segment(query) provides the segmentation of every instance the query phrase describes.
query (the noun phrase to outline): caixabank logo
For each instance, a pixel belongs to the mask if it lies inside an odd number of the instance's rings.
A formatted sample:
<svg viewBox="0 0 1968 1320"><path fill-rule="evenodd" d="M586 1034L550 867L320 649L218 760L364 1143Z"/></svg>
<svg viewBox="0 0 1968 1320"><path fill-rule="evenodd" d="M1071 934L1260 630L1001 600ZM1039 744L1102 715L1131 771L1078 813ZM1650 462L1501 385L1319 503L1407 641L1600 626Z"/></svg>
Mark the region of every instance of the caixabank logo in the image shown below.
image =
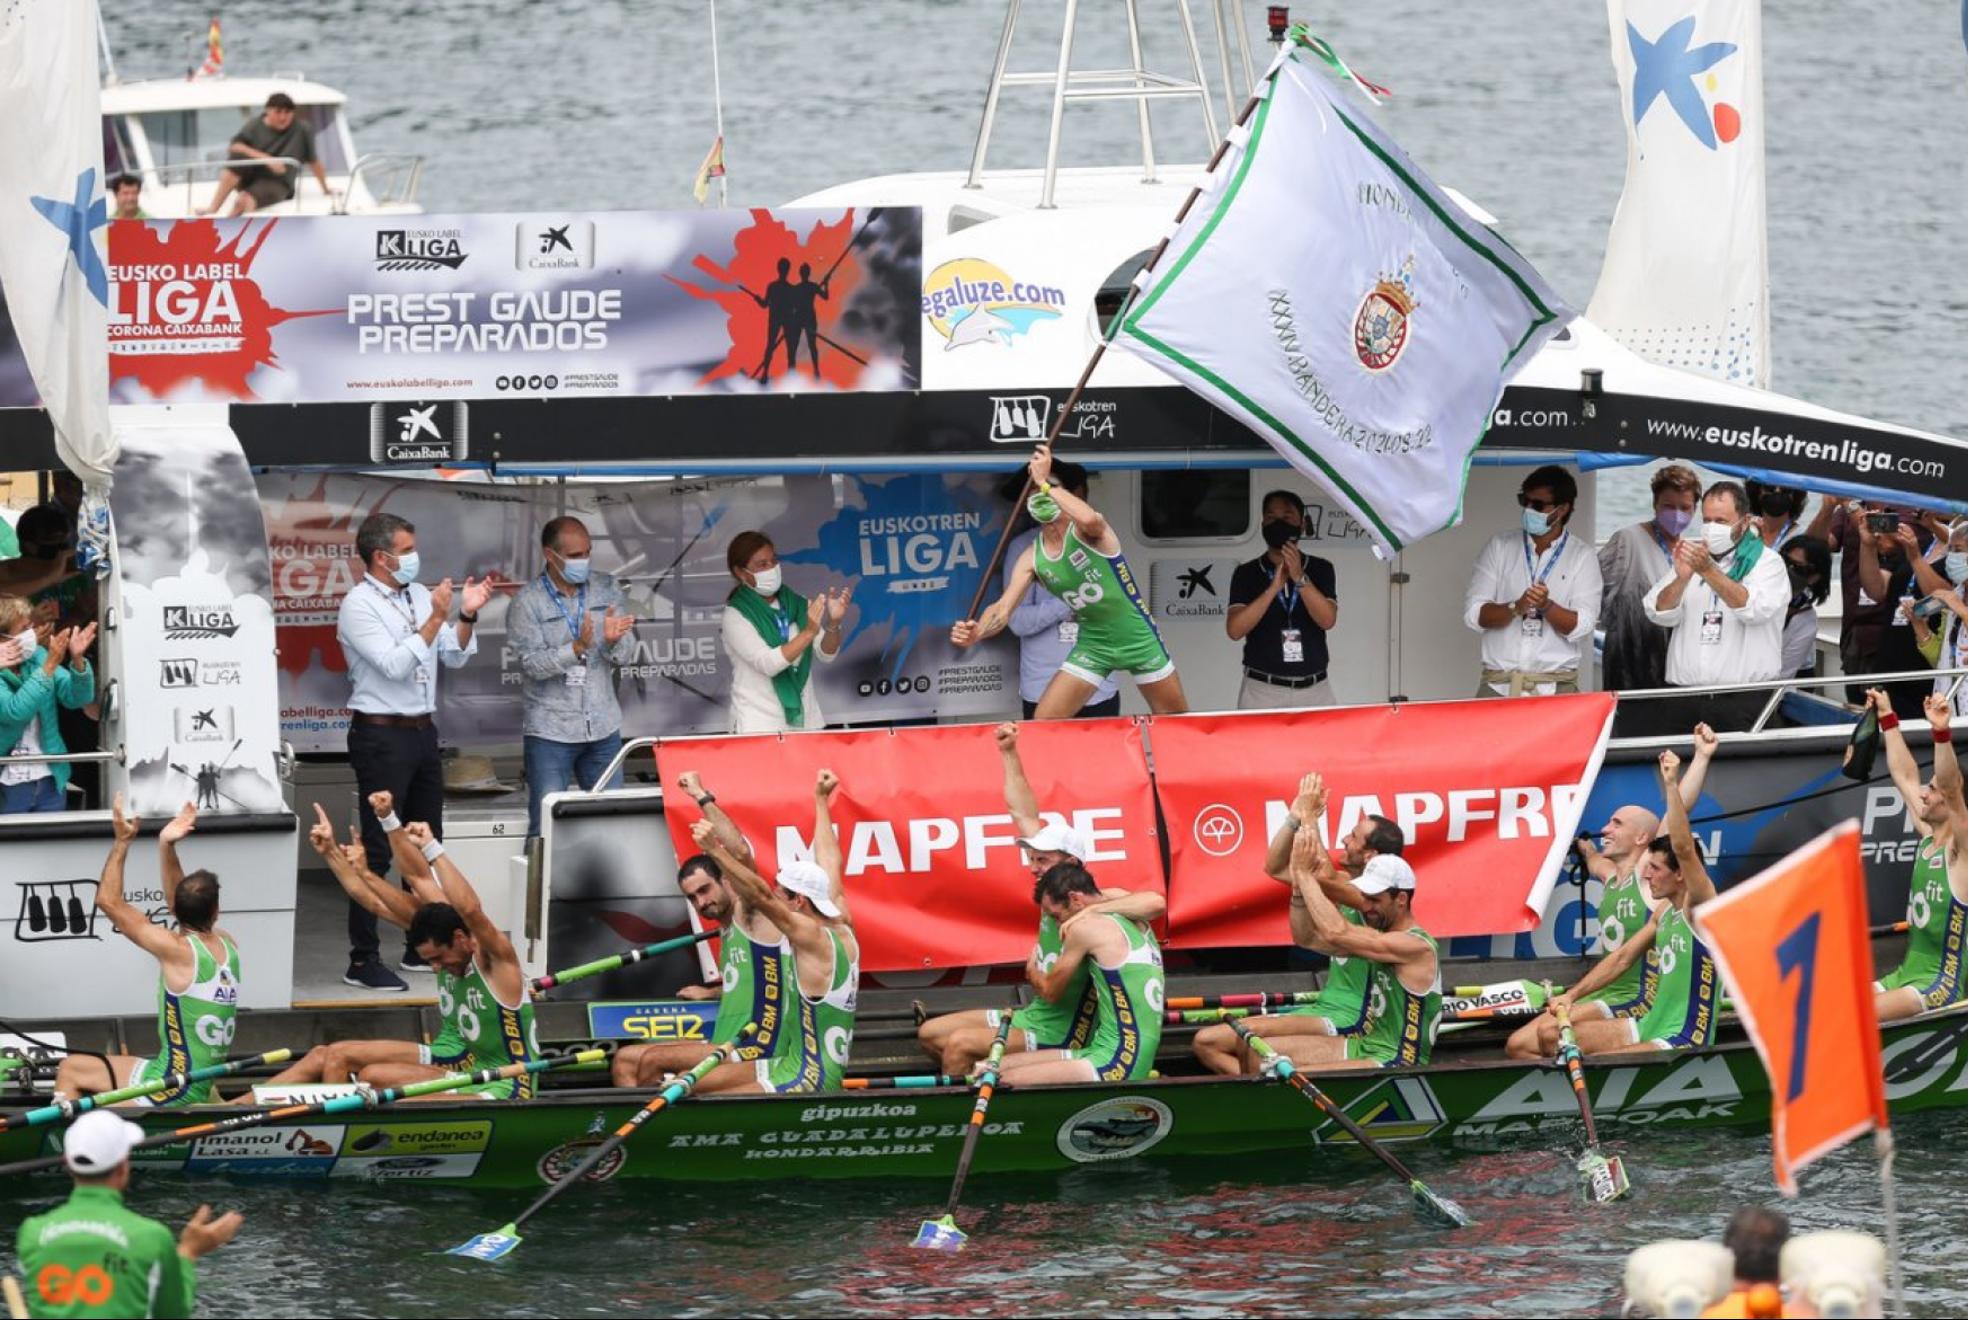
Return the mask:
<svg viewBox="0 0 1968 1320"><path fill-rule="evenodd" d="M381 229L376 232L375 253L376 268L380 271L433 271L441 269L458 270L469 256L462 246L462 232L454 228L430 228L426 229Z"/></svg>
<svg viewBox="0 0 1968 1320"><path fill-rule="evenodd" d="M380 464L447 464L463 462L469 453L469 409L465 401L427 402L372 403L369 414L369 449L372 462Z"/></svg>

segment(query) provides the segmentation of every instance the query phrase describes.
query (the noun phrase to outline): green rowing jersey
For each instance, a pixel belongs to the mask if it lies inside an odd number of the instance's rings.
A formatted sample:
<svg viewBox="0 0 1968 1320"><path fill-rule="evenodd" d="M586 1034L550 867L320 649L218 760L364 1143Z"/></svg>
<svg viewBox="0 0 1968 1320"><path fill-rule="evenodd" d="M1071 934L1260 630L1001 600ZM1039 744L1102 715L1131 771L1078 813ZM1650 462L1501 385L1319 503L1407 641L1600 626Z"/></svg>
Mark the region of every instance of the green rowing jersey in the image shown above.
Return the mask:
<svg viewBox="0 0 1968 1320"><path fill-rule="evenodd" d="M522 988L521 1004L512 1007L502 1003L475 962L462 978L440 969L436 971L439 1005L446 1021L441 1035L454 1036L464 1047L465 1057L458 1067L474 1072L530 1061L540 1054L533 1006ZM535 1075L527 1074L500 1085L499 1098L530 1098L535 1092Z"/></svg>
<svg viewBox="0 0 1968 1320"><path fill-rule="evenodd" d="M1338 1036L1359 1031L1366 1019L1372 961L1334 953L1329 959L1330 965L1326 980L1316 1000L1308 1009L1311 1013L1326 1019ZM1356 908L1340 907L1341 916L1352 925L1364 926L1364 917Z"/></svg>
<svg viewBox="0 0 1968 1320"><path fill-rule="evenodd" d="M1097 686L1115 671L1127 672L1143 683L1159 682L1175 669L1127 560L1119 551L1110 557L1086 545L1069 524L1058 558L1048 554L1043 533L1032 544L1034 568L1038 581L1073 610L1079 630L1077 640L1061 666L1062 671Z"/></svg>
<svg viewBox="0 0 1968 1320"><path fill-rule="evenodd" d="M796 1015L786 1030L789 1038L776 1057L758 1062L762 1084L773 1091L802 1092L840 1089L852 1045L859 981L858 956L850 955L839 931L827 929L834 957L828 991L818 1000L810 999L801 986L796 948L789 941L784 952L788 983L798 989Z"/></svg>
<svg viewBox="0 0 1968 1320"><path fill-rule="evenodd" d="M1164 1020L1165 994L1164 970L1158 942L1150 929L1134 920L1111 913L1104 914L1126 937L1127 951L1117 967L1089 958L1099 1015L1090 1044L1072 1053L1092 1063L1099 1081L1137 1081L1147 1079L1152 1071Z"/></svg>
<svg viewBox="0 0 1968 1320"><path fill-rule="evenodd" d="M128 1210L119 1191L106 1186L76 1186L67 1201L47 1213L27 1218L20 1227L16 1246L30 1315L41 1317L192 1317L196 1288L196 1264L178 1255L175 1235L164 1225Z"/></svg>
<svg viewBox="0 0 1968 1320"><path fill-rule="evenodd" d="M1611 954L1644 926L1649 914L1649 908L1636 870L1620 876L1604 886L1597 910L1601 956ZM1638 960L1610 984L1585 997L1585 1001L1602 1002L1616 1007L1634 1003L1648 993L1654 968L1650 957Z"/></svg>
<svg viewBox="0 0 1968 1320"><path fill-rule="evenodd" d="M1669 903L1660 910L1654 943L1658 958L1658 976L1653 1004L1637 1024L1637 1042L1661 1041L1673 1048L1712 1044L1717 1031L1718 970L1708 950L1678 906Z"/></svg>
<svg viewBox="0 0 1968 1320"><path fill-rule="evenodd" d="M1436 973L1428 992L1419 994L1409 989L1391 964L1360 959L1368 966L1369 996L1365 1023L1358 1034L1348 1039L1347 1059L1370 1059L1387 1067L1421 1066L1428 1063L1440 1021L1442 998L1438 942L1417 924L1404 932L1421 939L1436 956Z"/></svg>
<svg viewBox="0 0 1968 1320"><path fill-rule="evenodd" d="M737 1057L752 1060L776 1055L785 1034L780 1029L784 1012L788 947L783 938L774 946L754 939L736 924L722 932L721 991L711 1044L723 1044L737 1039L747 1024L754 1026L755 1034Z"/></svg>
<svg viewBox="0 0 1968 1320"><path fill-rule="evenodd" d="M195 958L191 984L182 992L173 992L160 971L158 985L158 1019L159 1053L147 1061L132 1077L132 1082L145 1082L223 1062L234 1039L240 986L240 962L237 948L225 936L218 936L226 955L221 962L198 934L183 932ZM211 1099L214 1083L208 1081L166 1089L147 1098L155 1106L207 1103Z"/></svg>
<svg viewBox="0 0 1968 1320"><path fill-rule="evenodd" d="M1090 1039L1099 1015L1098 1001L1093 989L1089 966L1083 962L1056 1003L1039 997L1013 1014L1013 1027L1030 1031L1036 1048L1081 1047ZM1063 940L1058 923L1049 915L1042 915L1035 947L1035 963L1041 976L1051 972L1063 949Z"/></svg>
<svg viewBox="0 0 1968 1320"><path fill-rule="evenodd" d="M1879 982L1883 990L1909 986L1923 990L1946 976L1954 986L1959 984L1964 942L1968 940L1968 909L1954 895L1949 881L1945 845L1931 837L1921 840L1911 877L1907 911L1908 939L1903 963ZM1953 1001L1952 995L1942 1003Z"/></svg>

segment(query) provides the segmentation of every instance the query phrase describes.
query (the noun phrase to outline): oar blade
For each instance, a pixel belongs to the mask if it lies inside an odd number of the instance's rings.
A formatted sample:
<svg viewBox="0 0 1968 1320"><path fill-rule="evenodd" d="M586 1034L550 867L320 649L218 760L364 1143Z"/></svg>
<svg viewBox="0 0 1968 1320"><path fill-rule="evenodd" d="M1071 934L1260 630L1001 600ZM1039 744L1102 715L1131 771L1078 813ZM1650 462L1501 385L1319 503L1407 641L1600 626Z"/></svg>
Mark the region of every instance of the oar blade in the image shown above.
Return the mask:
<svg viewBox="0 0 1968 1320"><path fill-rule="evenodd" d="M447 1254L490 1262L499 1260L516 1249L522 1240L514 1223L509 1223L498 1230L478 1235L461 1245L448 1249Z"/></svg>
<svg viewBox="0 0 1968 1320"><path fill-rule="evenodd" d="M945 1215L937 1219L923 1221L915 1238L910 1245L914 1248L943 1251L950 1253L961 1252L967 1240L967 1236L956 1224L952 1215Z"/></svg>
<svg viewBox="0 0 1968 1320"><path fill-rule="evenodd" d="M1620 1199L1630 1191L1630 1183L1622 1161L1616 1156L1607 1156L1596 1150L1588 1150L1578 1159L1577 1168L1587 1199L1593 1202L1609 1202Z"/></svg>
<svg viewBox="0 0 1968 1320"><path fill-rule="evenodd" d="M1474 1221L1457 1203L1435 1193L1417 1178L1409 1185L1417 1215L1425 1221L1449 1228L1461 1228L1473 1226Z"/></svg>

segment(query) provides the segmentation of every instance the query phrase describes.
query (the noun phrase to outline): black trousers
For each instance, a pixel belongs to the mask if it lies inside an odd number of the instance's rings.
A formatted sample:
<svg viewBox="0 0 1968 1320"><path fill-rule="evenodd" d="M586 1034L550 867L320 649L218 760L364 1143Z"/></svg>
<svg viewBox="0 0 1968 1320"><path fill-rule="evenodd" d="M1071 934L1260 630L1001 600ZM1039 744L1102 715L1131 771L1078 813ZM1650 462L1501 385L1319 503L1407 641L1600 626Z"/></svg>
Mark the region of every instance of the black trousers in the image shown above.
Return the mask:
<svg viewBox="0 0 1968 1320"><path fill-rule="evenodd" d="M388 839L367 802L370 793L387 790L393 795L396 814L405 824L417 821L428 822L437 838L442 838L443 783L437 731L433 725L421 728L353 723L348 731L347 744L350 764L356 775L362 838L370 870L379 877L388 875L392 860ZM351 963L367 962L379 956L377 916L350 900L348 923Z"/></svg>
<svg viewBox="0 0 1968 1320"><path fill-rule="evenodd" d="M1632 722L1616 721L1618 736L1687 736L1698 723L1708 723L1717 733L1748 731L1771 695L1767 689L1744 692L1695 695L1633 703L1632 709L1639 718ZM1778 727L1774 715L1770 727Z"/></svg>

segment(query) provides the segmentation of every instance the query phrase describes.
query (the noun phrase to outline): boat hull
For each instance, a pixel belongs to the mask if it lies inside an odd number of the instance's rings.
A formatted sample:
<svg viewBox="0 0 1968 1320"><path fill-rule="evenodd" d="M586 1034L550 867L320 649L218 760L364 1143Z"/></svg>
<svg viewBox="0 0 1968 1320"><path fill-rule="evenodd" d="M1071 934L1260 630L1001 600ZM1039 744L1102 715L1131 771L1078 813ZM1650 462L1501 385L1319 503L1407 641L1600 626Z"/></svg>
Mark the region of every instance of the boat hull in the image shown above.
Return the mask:
<svg viewBox="0 0 1968 1320"><path fill-rule="evenodd" d="M560 1176L638 1107L634 1093L596 1089L554 1093L532 1101L407 1104L343 1119L269 1126L141 1152L143 1171L247 1177L443 1180L492 1187L535 1186ZM946 1178L953 1169L972 1101L965 1090L937 1089L692 1099L662 1115L598 1169L599 1177L716 1182L798 1178ZM976 1154L974 1173L1048 1173L1099 1164L1299 1153L1351 1141L1298 1093L1261 1079L1177 1078L1124 1086L1095 1084L1001 1091ZM1498 1063L1453 1063L1424 1070L1336 1073L1317 1080L1372 1135L1391 1142L1480 1144L1576 1130L1578 1108L1559 1069ZM1768 1122L1769 1088L1759 1056L1741 1044L1587 1064L1588 1084L1602 1136L1616 1143L1628 1130L1758 1126ZM1889 1096L1896 1113L1968 1105L1968 1017L1959 1011L1891 1026L1884 1032ZM26 1160L56 1149L51 1130L0 1132L0 1161ZM235 1110L172 1110L134 1115L155 1133Z"/></svg>

